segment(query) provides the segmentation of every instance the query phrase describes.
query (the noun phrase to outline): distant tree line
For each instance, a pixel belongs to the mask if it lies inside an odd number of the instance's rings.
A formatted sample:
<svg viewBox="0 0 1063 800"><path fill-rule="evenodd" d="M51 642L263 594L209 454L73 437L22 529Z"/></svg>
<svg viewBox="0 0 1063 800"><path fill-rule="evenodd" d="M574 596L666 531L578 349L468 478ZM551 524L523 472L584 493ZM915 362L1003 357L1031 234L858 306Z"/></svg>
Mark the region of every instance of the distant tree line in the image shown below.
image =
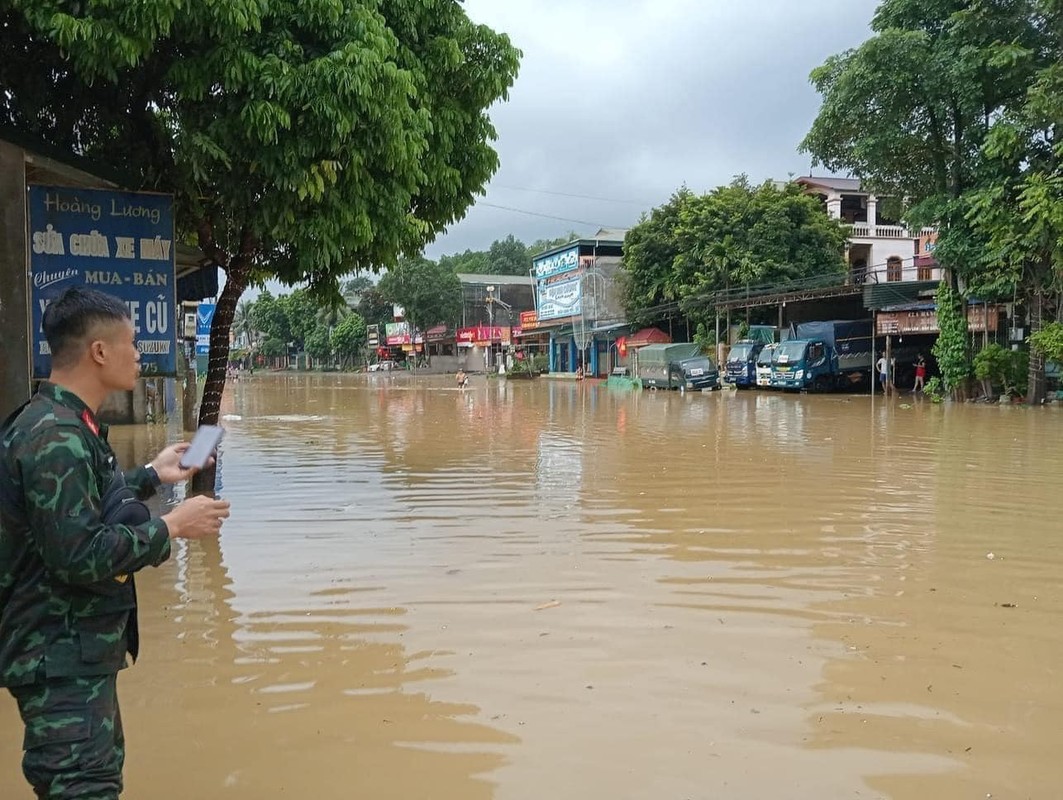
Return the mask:
<svg viewBox="0 0 1063 800"><path fill-rule="evenodd" d="M840 222L826 216L818 199L808 195L796 184L753 184L743 175L729 184L700 195L682 186L667 202L649 212L626 234L622 278L627 318L639 324L653 324L669 318L684 318L704 329L713 313L715 296L765 284L775 284L822 275L840 275L844 270L843 252L847 234Z"/></svg>
<svg viewBox="0 0 1063 800"><path fill-rule="evenodd" d="M511 235L494 242L485 250L469 250L434 260L424 257L402 258L376 282L368 274L358 274L342 282L340 296L324 302L305 286L277 296L264 289L255 300L243 300L238 306L232 324L240 357L280 358L292 352L306 353L320 364L352 368L372 358L367 348L367 326L376 324L383 340L386 325L394 319L394 306L401 306L412 331L421 334L441 323L452 327L461 316L461 289L458 274L527 275L534 255L579 238L576 233L554 239L543 239L528 245Z"/></svg>
<svg viewBox="0 0 1063 800"><path fill-rule="evenodd" d="M527 245L511 234L504 238L494 241L487 250L467 250L462 253L442 256L439 260L440 265L462 274L513 275L528 275L533 257L543 252L565 244L579 238L577 233L571 232L565 236L554 239L541 239Z"/></svg>

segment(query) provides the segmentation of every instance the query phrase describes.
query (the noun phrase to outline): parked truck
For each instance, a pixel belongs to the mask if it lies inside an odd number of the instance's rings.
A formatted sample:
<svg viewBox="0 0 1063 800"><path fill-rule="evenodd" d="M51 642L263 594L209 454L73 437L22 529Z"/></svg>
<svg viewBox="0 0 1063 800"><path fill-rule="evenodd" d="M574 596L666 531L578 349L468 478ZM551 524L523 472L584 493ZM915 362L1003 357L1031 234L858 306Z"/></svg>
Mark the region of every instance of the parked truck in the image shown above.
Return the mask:
<svg viewBox="0 0 1063 800"><path fill-rule="evenodd" d="M856 387L870 380L874 359L872 320L836 320L802 323L791 327L789 338L778 346L773 356L771 385L775 388L822 391Z"/></svg>
<svg viewBox="0 0 1063 800"><path fill-rule="evenodd" d="M778 329L769 325L752 325L747 327L746 336L731 347L722 369L724 378L738 388L752 387L758 385L757 378L758 359L764 349L773 347L778 340Z"/></svg>
<svg viewBox="0 0 1063 800"><path fill-rule="evenodd" d="M719 389L721 384L719 370L710 358L702 353L701 347L693 343L677 343L651 345L640 348L637 355L637 376L645 388L694 390L707 389Z"/></svg>
<svg viewBox="0 0 1063 800"><path fill-rule="evenodd" d="M756 385L756 373L757 359L765 345L764 343L750 340L742 340L735 344L729 351L725 366L725 372L726 380L739 388L748 388Z"/></svg>
<svg viewBox="0 0 1063 800"><path fill-rule="evenodd" d="M778 344L769 344L763 346L757 358L755 367L756 381L757 388L771 388L773 356L779 346Z"/></svg>

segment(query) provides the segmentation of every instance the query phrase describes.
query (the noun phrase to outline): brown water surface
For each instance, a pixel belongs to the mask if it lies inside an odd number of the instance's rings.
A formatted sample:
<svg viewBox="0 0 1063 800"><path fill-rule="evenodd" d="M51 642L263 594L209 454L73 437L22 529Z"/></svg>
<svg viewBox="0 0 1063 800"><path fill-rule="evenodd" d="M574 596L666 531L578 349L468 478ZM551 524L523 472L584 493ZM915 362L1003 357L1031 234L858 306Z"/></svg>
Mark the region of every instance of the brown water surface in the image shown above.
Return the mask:
<svg viewBox="0 0 1063 800"><path fill-rule="evenodd" d="M922 400L737 394L616 393L589 385L474 380L464 393L445 379L376 374L368 376L258 376L230 387L221 478L234 512L219 541L181 545L167 564L141 575L142 661L120 678L128 745L127 798L410 798L528 800L739 798L1054 798L1063 794L1063 666L1060 495L1063 470L1063 414L1057 409L934 406ZM21 733L13 700L0 701L0 798L29 797L18 768ZM111 436L127 464L148 458L166 441L167 429L115 428Z"/></svg>

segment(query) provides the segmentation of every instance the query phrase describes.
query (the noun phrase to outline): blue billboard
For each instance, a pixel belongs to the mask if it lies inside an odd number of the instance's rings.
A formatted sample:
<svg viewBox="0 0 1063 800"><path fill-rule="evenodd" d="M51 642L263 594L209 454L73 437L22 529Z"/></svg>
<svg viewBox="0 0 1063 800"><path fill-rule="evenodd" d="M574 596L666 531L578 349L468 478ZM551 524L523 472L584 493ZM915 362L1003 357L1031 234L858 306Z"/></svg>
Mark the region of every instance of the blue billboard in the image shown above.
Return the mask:
<svg viewBox="0 0 1063 800"><path fill-rule="evenodd" d="M202 302L198 305L196 319L196 356L205 356L209 355L209 341L212 322L216 307L215 303Z"/></svg>
<svg viewBox="0 0 1063 800"><path fill-rule="evenodd" d="M534 276L536 280L542 280L576 270L580 267L579 247L575 246L564 251L547 256L533 259Z"/></svg>
<svg viewBox="0 0 1063 800"><path fill-rule="evenodd" d="M550 282L542 281L536 285L537 298L538 320L542 322L557 319L577 316L582 313L582 279L579 275Z"/></svg>
<svg viewBox="0 0 1063 800"><path fill-rule="evenodd" d="M129 307L141 356L142 375L174 375L176 371L176 323L174 229L172 196L164 195L62 187L32 186L28 188L29 257L33 335L33 377L46 379L50 370L50 353L41 328L43 312L50 302L71 286L87 286L118 297Z"/></svg>

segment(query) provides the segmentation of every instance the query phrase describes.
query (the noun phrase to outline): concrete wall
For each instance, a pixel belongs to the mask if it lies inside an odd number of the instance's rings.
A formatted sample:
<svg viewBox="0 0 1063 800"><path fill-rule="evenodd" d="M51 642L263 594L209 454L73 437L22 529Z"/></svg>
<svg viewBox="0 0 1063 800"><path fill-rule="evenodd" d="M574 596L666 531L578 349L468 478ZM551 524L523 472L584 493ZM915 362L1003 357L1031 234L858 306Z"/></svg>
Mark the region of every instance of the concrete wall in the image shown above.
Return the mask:
<svg viewBox="0 0 1063 800"><path fill-rule="evenodd" d="M109 424L143 424L151 420L160 420L164 412L165 381L173 379L155 378L140 378L132 392L115 392L108 396L98 414L100 420Z"/></svg>
<svg viewBox="0 0 1063 800"><path fill-rule="evenodd" d="M481 372L485 370L485 350L480 347L471 347L469 348L459 348L459 355L456 359L459 366L466 371L471 372Z"/></svg>
<svg viewBox="0 0 1063 800"><path fill-rule="evenodd" d="M432 374L439 374L454 373L459 369L461 360L458 356L435 355L431 357L431 366L427 371Z"/></svg>
<svg viewBox="0 0 1063 800"><path fill-rule="evenodd" d="M31 381L29 330L29 301L27 280L28 268L27 261L25 163L23 149L0 140L0 337L4 352L0 362L0 420L29 397Z"/></svg>
<svg viewBox="0 0 1063 800"><path fill-rule="evenodd" d="M99 410L97 415L99 420L108 424L132 424L134 420L133 400L134 392L114 392L108 396Z"/></svg>

